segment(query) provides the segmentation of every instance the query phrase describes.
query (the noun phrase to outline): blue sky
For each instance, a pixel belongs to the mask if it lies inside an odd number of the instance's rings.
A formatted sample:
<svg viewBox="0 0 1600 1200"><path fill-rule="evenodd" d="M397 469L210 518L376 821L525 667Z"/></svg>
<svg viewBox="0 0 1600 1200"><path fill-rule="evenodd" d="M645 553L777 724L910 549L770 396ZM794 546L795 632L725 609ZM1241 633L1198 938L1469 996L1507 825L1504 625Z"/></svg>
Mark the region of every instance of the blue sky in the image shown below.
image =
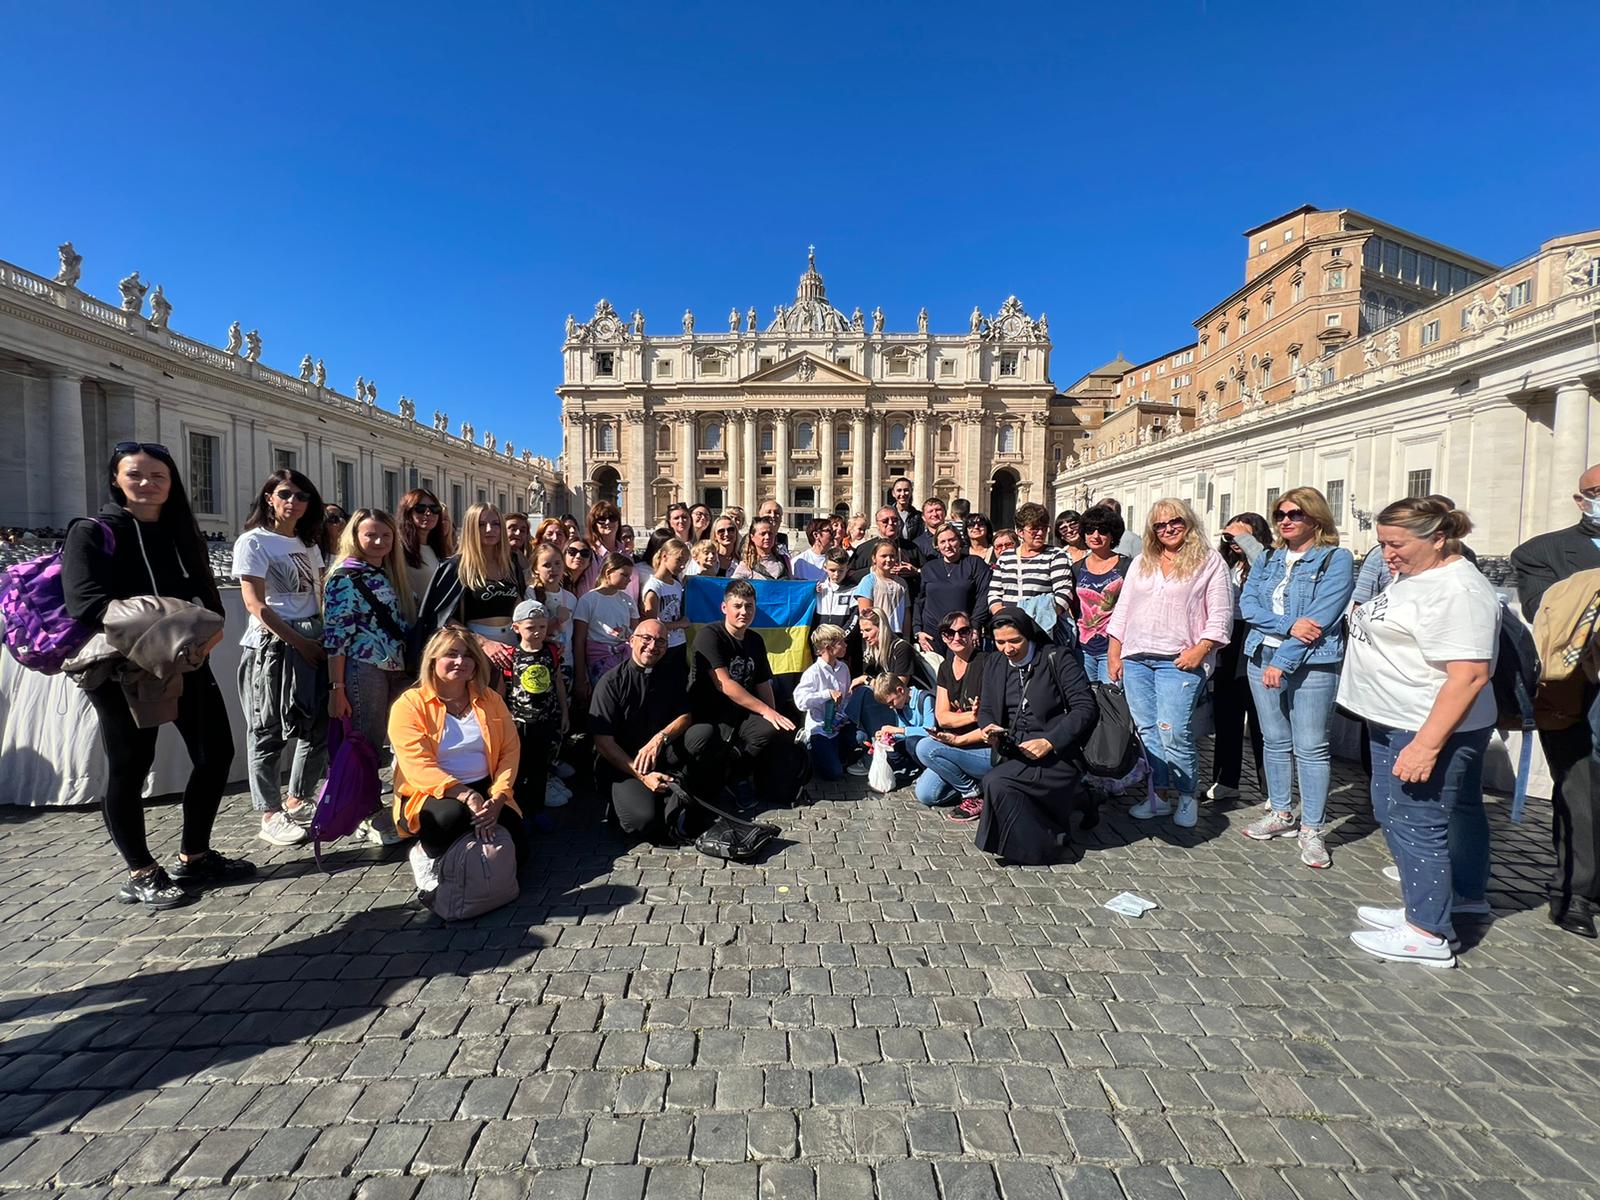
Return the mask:
<svg viewBox="0 0 1600 1200"><path fill-rule="evenodd" d="M326 358L333 383L349 393L358 373L378 381L385 408L403 393L540 452L557 452L561 323L604 297L667 331L690 306L707 328L723 328L727 310L790 300L810 242L838 307L884 308L889 328L909 329L925 304L935 330L961 330L974 303L991 313L1010 292L1050 318L1058 386L1121 350L1137 361L1186 341L1191 320L1242 281L1243 229L1302 203L1354 207L1496 262L1525 256L1545 238L1600 224L1592 53L1600 22L1595 5L1486 3L1312 6L1233 3L810 5L289 5L246 9L0 0L7 44L0 257L51 275L56 242L70 238L85 257L84 287L106 297L129 269L166 286L178 330L220 344L231 319L262 329L266 362L292 372L305 352Z"/></svg>

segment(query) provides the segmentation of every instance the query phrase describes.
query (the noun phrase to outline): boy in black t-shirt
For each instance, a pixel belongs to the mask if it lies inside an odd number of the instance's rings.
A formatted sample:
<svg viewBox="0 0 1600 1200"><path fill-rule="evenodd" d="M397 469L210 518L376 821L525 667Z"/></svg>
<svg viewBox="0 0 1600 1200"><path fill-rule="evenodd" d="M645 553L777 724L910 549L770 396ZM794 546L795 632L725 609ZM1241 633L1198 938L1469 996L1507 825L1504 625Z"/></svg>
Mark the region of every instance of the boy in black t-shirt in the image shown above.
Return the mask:
<svg viewBox="0 0 1600 1200"><path fill-rule="evenodd" d="M559 669L559 648L549 638L550 613L543 604L531 599L520 602L514 611L512 624L521 642L514 652L506 700L519 733L521 753L514 793L518 805L525 814L540 806L555 807L565 804L568 794L565 789L547 794L550 765L568 726L566 688Z"/></svg>

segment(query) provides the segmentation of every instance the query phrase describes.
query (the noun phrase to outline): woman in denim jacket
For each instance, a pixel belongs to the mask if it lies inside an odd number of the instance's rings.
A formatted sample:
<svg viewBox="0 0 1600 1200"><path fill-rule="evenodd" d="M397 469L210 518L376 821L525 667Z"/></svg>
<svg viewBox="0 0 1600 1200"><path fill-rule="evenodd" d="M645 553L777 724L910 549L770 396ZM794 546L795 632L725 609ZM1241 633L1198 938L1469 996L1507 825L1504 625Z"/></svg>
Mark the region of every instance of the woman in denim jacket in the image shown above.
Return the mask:
<svg viewBox="0 0 1600 1200"><path fill-rule="evenodd" d="M1271 518L1277 532L1274 548L1254 565L1240 597L1240 615L1248 627L1244 650L1249 681L1263 735L1270 809L1243 832L1256 841L1298 834L1301 862L1312 868L1328 868L1332 862L1322 834L1330 780L1329 733L1345 645L1344 615L1354 587L1354 560L1349 551L1339 548L1336 524L1323 494L1313 487L1289 490L1275 502ZM1291 810L1291 790L1297 777L1302 809L1298 828Z"/></svg>

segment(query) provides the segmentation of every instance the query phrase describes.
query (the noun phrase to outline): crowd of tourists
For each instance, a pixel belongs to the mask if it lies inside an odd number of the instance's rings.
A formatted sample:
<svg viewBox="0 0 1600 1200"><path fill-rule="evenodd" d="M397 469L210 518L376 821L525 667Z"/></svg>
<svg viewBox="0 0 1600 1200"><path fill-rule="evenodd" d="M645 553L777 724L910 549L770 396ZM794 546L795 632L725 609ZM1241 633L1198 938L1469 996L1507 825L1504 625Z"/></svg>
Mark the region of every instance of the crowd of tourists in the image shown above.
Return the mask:
<svg viewBox="0 0 1600 1200"><path fill-rule="evenodd" d="M807 781L866 774L879 754L910 798L974 828L977 848L1018 865L1073 862L1108 796L1130 796L1132 819L1194 828L1202 805L1238 799L1246 730L1266 806L1240 828L1254 842L1288 839L1307 869L1329 869L1330 740L1336 711L1362 722L1371 760L1371 807L1392 854L1403 903L1358 908L1351 940L1380 959L1452 966L1460 921L1489 918L1489 827L1483 800L1484 758L1498 715L1494 677L1506 614L1464 545L1471 518L1443 495L1400 499L1376 515L1377 546L1358 569L1321 491L1300 486L1275 497L1267 513L1232 514L1214 543L1186 500L1162 498L1131 531L1114 499L1056 514L1027 502L1002 529L960 499L915 501L907 479L875 513L808 518L802 548L790 544L777 500L755 512L676 503L642 536L604 499L577 520L468 507L458 530L430 491L407 492L396 513L326 504L312 479L285 468L262 481L232 554L248 618L237 679L257 836L276 847L305 843L327 764L330 721L393 758L392 799L363 822L362 835L436 860L461 839L503 828L521 860L547 809L565 805L586 778L613 825L629 835L679 844L697 835L712 805L799 802ZM157 738L124 677L90 690L110 768L103 806L107 828L129 871L120 898L164 909L256 868L213 847L212 828L235 751L218 682L202 660L188 671L170 715L191 756L178 858L163 867L147 848L141 793ZM108 465L109 504L69 530L61 559L67 606L74 619L97 626L135 597L165 597L222 613L210 562L174 461L160 445L122 443ZM1565 705L1574 723L1540 730L1555 779L1557 872L1550 891L1552 920L1590 938L1600 894L1600 814L1596 814L1595 685L1585 680ZM1531 540L1514 556L1522 613L1532 620L1553 584L1600 563L1600 466L1578 480L1579 525ZM759 581L807 581L816 591L812 664L799 676L775 676L755 621ZM1091 772L1082 751L1107 706L1123 705L1143 752L1119 779ZM684 583L690 575L722 577L720 620L690 629ZM1209 786L1201 779L1200 733L1205 710L1216 733Z"/></svg>

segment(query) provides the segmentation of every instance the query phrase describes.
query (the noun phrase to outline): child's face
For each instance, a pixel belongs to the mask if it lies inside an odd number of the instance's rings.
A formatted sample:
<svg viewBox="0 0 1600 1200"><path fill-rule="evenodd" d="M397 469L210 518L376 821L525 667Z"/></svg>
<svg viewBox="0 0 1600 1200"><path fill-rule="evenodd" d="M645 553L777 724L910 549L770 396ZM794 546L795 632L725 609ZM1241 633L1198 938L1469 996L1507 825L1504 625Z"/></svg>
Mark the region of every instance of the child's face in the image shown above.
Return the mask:
<svg viewBox="0 0 1600 1200"><path fill-rule="evenodd" d="M830 661L836 661L844 657L847 649L846 642L842 640L836 640L825 645L822 649L823 656Z"/></svg>
<svg viewBox="0 0 1600 1200"><path fill-rule="evenodd" d="M695 555L696 561L704 568L710 569L713 565L715 560L715 552L713 548L709 546L705 547L697 551Z"/></svg>
<svg viewBox="0 0 1600 1200"><path fill-rule="evenodd" d="M607 572L604 579L605 586L620 590L627 587L632 577L632 569L624 567Z"/></svg>
<svg viewBox="0 0 1600 1200"><path fill-rule="evenodd" d="M849 566L845 563L830 561L826 563L826 570L829 580L837 584L842 583Z"/></svg>
<svg viewBox="0 0 1600 1200"><path fill-rule="evenodd" d="M909 694L906 688L903 686L895 690L889 701L890 706L896 710L904 709L909 704Z"/></svg>
<svg viewBox="0 0 1600 1200"><path fill-rule="evenodd" d="M687 556L684 551L672 551L663 556L663 566L674 575L680 574L684 567Z"/></svg>
<svg viewBox="0 0 1600 1200"><path fill-rule="evenodd" d="M548 631L548 620L544 618L532 618L513 623L525 648L534 648L543 644L547 637Z"/></svg>
<svg viewBox="0 0 1600 1200"><path fill-rule="evenodd" d="M874 566L877 570L888 573L897 562L899 557L896 547L888 543L880 543L873 556Z"/></svg>

